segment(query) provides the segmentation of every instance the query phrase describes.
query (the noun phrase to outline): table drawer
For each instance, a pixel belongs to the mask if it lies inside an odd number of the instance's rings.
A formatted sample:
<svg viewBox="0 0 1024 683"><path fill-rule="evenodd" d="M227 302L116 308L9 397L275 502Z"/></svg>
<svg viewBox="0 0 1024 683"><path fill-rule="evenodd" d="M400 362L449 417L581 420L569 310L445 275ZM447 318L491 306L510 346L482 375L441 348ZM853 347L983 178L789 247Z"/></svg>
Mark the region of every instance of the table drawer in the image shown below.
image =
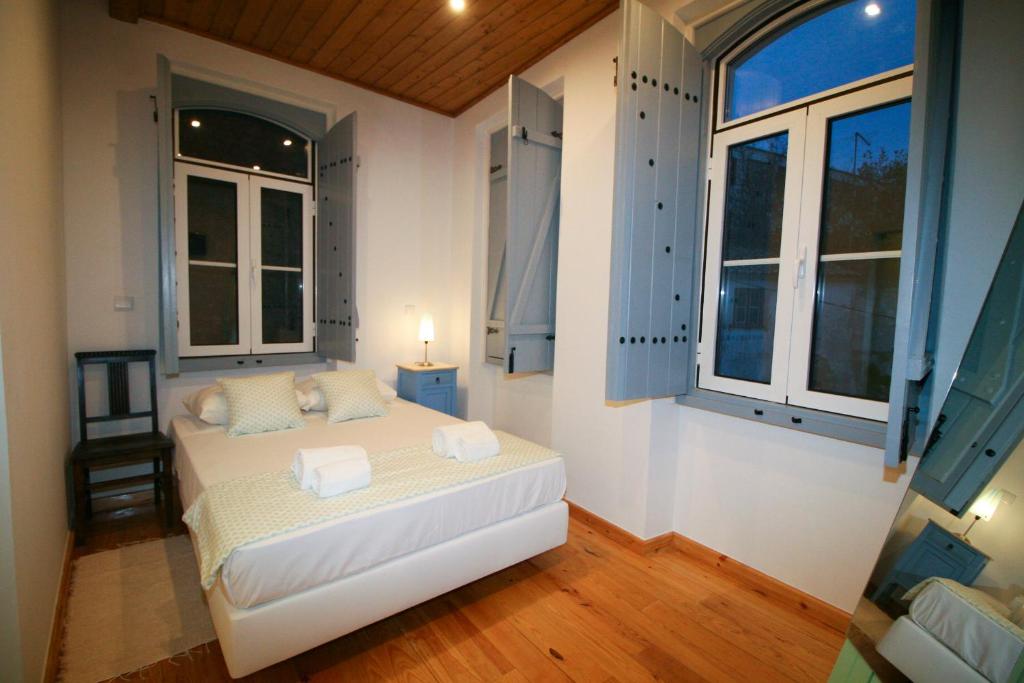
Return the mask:
<svg viewBox="0 0 1024 683"><path fill-rule="evenodd" d="M443 386L452 386L455 382L455 373L449 370L418 373L417 377L420 388Z"/></svg>

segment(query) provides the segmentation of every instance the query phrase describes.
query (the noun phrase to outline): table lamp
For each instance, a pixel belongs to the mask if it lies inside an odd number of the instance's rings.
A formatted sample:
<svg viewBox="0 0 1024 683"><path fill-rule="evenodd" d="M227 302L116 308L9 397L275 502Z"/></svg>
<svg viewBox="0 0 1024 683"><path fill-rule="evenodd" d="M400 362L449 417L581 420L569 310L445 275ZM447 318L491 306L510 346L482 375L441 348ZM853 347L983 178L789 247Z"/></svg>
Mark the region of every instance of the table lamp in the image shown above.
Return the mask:
<svg viewBox="0 0 1024 683"><path fill-rule="evenodd" d="M964 541L968 541L967 536L978 520L991 521L1000 503L1005 502L1011 505L1015 499L1015 495L1001 489L988 489L976 499L969 509L969 513L974 515L974 519L962 535Z"/></svg>
<svg viewBox="0 0 1024 683"><path fill-rule="evenodd" d="M431 314L424 314L421 319L419 330L419 340L424 343L424 361L415 363L416 365L425 367L434 365L428 359L428 347L429 343L435 340L434 325Z"/></svg>

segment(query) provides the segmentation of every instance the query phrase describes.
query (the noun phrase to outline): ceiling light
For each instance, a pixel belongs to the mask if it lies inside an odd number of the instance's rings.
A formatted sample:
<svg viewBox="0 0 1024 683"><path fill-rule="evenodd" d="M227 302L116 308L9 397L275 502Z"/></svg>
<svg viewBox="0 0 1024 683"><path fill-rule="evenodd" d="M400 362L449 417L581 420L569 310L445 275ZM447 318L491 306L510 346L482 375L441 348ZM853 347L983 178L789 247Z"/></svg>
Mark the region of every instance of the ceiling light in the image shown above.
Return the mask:
<svg viewBox="0 0 1024 683"><path fill-rule="evenodd" d="M864 11L867 16L872 17L878 16L881 12L881 8L879 4L875 2L871 2L864 7Z"/></svg>
<svg viewBox="0 0 1024 683"><path fill-rule="evenodd" d="M257 171L261 170L261 167L258 165L253 165L252 168L253 170L257 170Z"/></svg>
<svg viewBox="0 0 1024 683"><path fill-rule="evenodd" d="M190 123L190 125L194 128L198 128L201 126L201 122L197 119L192 119Z"/></svg>
<svg viewBox="0 0 1024 683"><path fill-rule="evenodd" d="M460 12L464 10L466 6L465 0L449 0L449 4L452 9L457 12Z"/></svg>
<svg viewBox="0 0 1024 683"><path fill-rule="evenodd" d="M286 139L283 141L283 145L287 147L291 146L293 143L291 139Z"/></svg>

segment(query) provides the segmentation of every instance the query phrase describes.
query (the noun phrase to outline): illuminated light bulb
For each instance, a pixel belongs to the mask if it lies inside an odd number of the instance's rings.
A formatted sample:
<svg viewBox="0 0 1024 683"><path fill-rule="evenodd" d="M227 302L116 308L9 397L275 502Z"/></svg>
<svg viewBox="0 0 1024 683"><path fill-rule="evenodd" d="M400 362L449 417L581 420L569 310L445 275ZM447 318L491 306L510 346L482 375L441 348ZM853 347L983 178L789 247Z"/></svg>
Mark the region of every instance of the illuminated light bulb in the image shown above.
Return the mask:
<svg viewBox="0 0 1024 683"><path fill-rule="evenodd" d="M291 139L286 139L283 141L283 145L287 147L291 146L293 143Z"/></svg>
<svg viewBox="0 0 1024 683"><path fill-rule="evenodd" d="M192 119L190 123L190 125L194 128L198 128L201 126L201 122L197 119Z"/></svg>
<svg viewBox="0 0 1024 683"><path fill-rule="evenodd" d="M252 166L253 170L257 170L257 171L261 170L261 167L258 165L254 165Z"/></svg>
<svg viewBox="0 0 1024 683"><path fill-rule="evenodd" d="M865 6L864 9L865 14L870 17L874 17L878 16L881 12L881 8L879 4L875 2L871 2Z"/></svg>
<svg viewBox="0 0 1024 683"><path fill-rule="evenodd" d="M465 0L449 0L449 4L452 9L457 12L460 12L464 10L466 6Z"/></svg>

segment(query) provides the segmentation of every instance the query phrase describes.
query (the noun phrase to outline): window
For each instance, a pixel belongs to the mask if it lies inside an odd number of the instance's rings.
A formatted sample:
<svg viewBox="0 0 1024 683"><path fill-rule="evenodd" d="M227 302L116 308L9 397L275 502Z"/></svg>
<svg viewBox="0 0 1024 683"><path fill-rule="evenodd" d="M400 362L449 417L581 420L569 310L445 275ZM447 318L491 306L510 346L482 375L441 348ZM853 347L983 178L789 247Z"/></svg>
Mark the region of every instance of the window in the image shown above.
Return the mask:
<svg viewBox="0 0 1024 683"><path fill-rule="evenodd" d="M178 152L175 164L175 195L179 355L185 357L309 352L314 348L313 279L313 197L311 184L183 161L186 155L223 165L304 177L308 175L309 141L263 119L213 110L179 110L178 115ZM220 127L230 125L235 134L228 134Z"/></svg>
<svg viewBox="0 0 1024 683"><path fill-rule="evenodd" d="M789 23L719 66L719 75L726 105L723 118L737 120L713 133L701 337L698 355L698 387L776 402L881 421L886 419L892 363L909 136L911 77L907 65L913 50L913 3L906 0L874 1L834 3ZM799 107L776 106L804 98ZM742 121L741 117L763 111L767 114ZM841 47L856 42L857 51Z"/></svg>

